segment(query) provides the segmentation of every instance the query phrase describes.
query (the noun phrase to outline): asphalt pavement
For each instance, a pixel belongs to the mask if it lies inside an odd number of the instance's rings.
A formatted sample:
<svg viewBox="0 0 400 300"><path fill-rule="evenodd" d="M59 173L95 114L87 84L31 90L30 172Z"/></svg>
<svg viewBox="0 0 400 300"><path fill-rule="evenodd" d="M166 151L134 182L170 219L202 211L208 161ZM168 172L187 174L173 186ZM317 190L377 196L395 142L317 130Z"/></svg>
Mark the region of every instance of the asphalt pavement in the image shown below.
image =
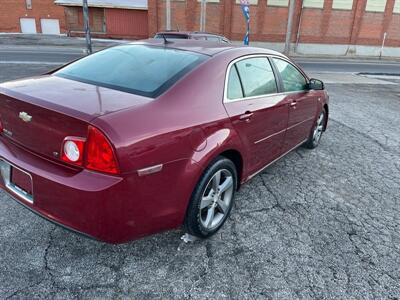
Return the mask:
<svg viewBox="0 0 400 300"><path fill-rule="evenodd" d="M0 64L22 64L20 63L50 65L52 64L57 65L61 65L74 60L81 57L85 56L84 49L79 49L74 48L68 49L58 47L54 47L30 48L24 47L2 48L0 46Z"/></svg>
<svg viewBox="0 0 400 300"><path fill-rule="evenodd" d="M308 72L347 73L360 73L383 74L395 74L400 75L400 62L374 59L353 59L343 58L339 59L325 58L303 58L295 57L294 60L300 65Z"/></svg>
<svg viewBox="0 0 400 300"><path fill-rule="evenodd" d="M19 205L4 192L0 191L0 298L9 299L227 299L400 299L400 133L400 85L396 77L362 80L356 75L348 75L345 83L340 83L342 75L328 63L320 62L317 66L310 62L308 72L330 78L327 88L330 95L330 123L319 147L314 150L299 148L261 173L239 191L232 214L220 233L209 239L186 244L180 238L184 232L180 230L165 232L123 245L114 246L90 240L49 223ZM6 58L17 62L0 64L0 81L43 73L55 65L17 63L22 57L19 52ZM356 67L344 61L341 73ZM377 70L378 66L364 63L371 70ZM71 59L60 54L57 58Z"/></svg>

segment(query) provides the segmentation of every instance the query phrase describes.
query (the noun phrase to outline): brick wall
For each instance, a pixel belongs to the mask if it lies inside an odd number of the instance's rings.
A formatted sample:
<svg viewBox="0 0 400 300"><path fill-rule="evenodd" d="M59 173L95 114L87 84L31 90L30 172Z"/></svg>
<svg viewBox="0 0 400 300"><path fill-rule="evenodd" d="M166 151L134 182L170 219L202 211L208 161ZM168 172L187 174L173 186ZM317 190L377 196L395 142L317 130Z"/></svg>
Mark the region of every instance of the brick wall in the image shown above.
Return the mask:
<svg viewBox="0 0 400 300"><path fill-rule="evenodd" d="M333 0L325 0L323 8L302 8L301 0L297 0L295 9L294 26L292 33L292 42L309 43L338 44L381 45L384 33L387 33L386 45L400 47L400 14L392 13L396 0L387 0L385 12L366 12L366 0L353 0L353 6L351 10L332 9ZM41 33L40 18L54 18L60 21L61 32L66 32L66 20L63 7L55 6L52 0L32 0L32 9L26 9L26 0L0 0L0 32L20 32L20 25L19 21L21 17L36 18L37 32ZM251 16L251 29L250 40L268 42L284 42L285 38L288 11L288 7L274 6L269 5L267 0L251 1L258 4L250 6ZM242 40L245 32L245 24L240 7L235 0L219 0L219 2L207 2L207 9L206 30L208 31L222 34L233 40ZM135 18L130 29L137 23L140 28L140 32L133 34L126 34L126 28L122 26L121 33L117 32L120 25L113 23L112 35L119 37L138 38L149 36L153 36L155 32L165 29L165 0L148 0L148 12L140 12L135 16L129 16L121 12L116 12L126 19ZM200 4L199 0L171 0L172 16L172 28L175 29L192 31L199 30ZM95 31L102 33L102 24L98 23ZM77 19L77 26L81 27L81 22ZM142 27L146 22L147 16L147 29ZM94 19L99 20L104 19L99 17Z"/></svg>
<svg viewBox="0 0 400 300"><path fill-rule="evenodd" d="M366 0L354 0L352 10L332 9L333 0L325 0L323 8L302 8L301 0L297 0L295 8L294 25L292 32L292 42L309 43L338 44L381 45L384 33L387 32L386 46L400 46L400 15L392 12L396 0L387 0L385 12L366 12ZM250 5L251 19L251 29L250 40L268 42L284 42L286 31L288 11L288 7L275 6L267 5L267 0L258 0L257 5ZM207 3L206 31L222 34L233 40L242 40L245 32L245 22L239 5L233 0L221 0L216 3ZM172 29L189 30L199 30L200 8L200 2L196 0L171 0L171 9ZM156 31L165 30L165 0L149 0L148 20L149 24L149 34L153 35Z"/></svg>
<svg viewBox="0 0 400 300"><path fill-rule="evenodd" d="M35 18L36 22L36 29L39 34L41 31L40 18L59 19L61 32L65 32L66 28L65 23L64 8L55 5L53 0L32 0L32 9L26 9L26 0L0 0L0 32L21 32L20 25L20 18Z"/></svg>

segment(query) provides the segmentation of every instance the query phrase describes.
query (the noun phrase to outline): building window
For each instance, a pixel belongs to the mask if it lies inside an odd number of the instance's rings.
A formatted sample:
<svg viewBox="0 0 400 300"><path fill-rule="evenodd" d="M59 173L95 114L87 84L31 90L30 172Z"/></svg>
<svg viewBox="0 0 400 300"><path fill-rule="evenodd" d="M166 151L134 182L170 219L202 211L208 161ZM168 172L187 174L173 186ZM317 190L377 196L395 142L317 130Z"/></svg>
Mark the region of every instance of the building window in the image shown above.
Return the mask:
<svg viewBox="0 0 400 300"><path fill-rule="evenodd" d="M221 1L217 0L207 0L204 2L211 3L218 3ZM202 2L202 0L198 0L198 2Z"/></svg>
<svg viewBox="0 0 400 300"><path fill-rule="evenodd" d="M26 0L26 9L32 9L32 0Z"/></svg>
<svg viewBox="0 0 400 300"><path fill-rule="evenodd" d="M353 6L353 0L333 0L332 8L334 9L345 10L352 10Z"/></svg>
<svg viewBox="0 0 400 300"><path fill-rule="evenodd" d="M386 3L388 1L384 0L369 0L367 1L366 10L368 12L383 12L385 11Z"/></svg>
<svg viewBox="0 0 400 300"><path fill-rule="evenodd" d="M248 0L250 6L251 5L258 5L258 0ZM236 4L240 4L240 0L236 0Z"/></svg>
<svg viewBox="0 0 400 300"><path fill-rule="evenodd" d="M287 7L288 5L289 0L267 0L267 5L270 6L278 6Z"/></svg>
<svg viewBox="0 0 400 300"><path fill-rule="evenodd" d="M324 0L304 0L303 5L304 7L313 8L321 8L321 10L324 6Z"/></svg>
<svg viewBox="0 0 400 300"><path fill-rule="evenodd" d="M395 3L393 13L396 13L400 14L400 0L396 0Z"/></svg>

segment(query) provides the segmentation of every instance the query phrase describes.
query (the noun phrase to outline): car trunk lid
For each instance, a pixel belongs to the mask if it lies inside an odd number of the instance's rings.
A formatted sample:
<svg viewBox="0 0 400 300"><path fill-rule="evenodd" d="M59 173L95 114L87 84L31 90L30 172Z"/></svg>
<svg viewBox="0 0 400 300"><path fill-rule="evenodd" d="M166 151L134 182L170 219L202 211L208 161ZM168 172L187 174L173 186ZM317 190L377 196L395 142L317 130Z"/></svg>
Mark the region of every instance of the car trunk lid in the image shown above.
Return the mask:
<svg viewBox="0 0 400 300"><path fill-rule="evenodd" d="M33 78L0 84L0 118L3 128L3 135L31 151L52 159L59 158L63 141L66 136L86 137L89 123L98 116L147 102L147 98L69 80L52 76Z"/></svg>

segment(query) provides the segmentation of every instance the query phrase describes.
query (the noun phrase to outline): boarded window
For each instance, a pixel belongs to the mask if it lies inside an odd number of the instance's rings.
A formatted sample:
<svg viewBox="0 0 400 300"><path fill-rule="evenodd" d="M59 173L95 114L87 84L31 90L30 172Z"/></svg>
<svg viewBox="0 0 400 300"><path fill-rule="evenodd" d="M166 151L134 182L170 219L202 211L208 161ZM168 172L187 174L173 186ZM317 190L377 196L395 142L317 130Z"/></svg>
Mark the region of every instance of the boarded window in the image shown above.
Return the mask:
<svg viewBox="0 0 400 300"><path fill-rule="evenodd" d="M352 10L353 6L353 0L333 0L333 3L332 8L335 9L348 10Z"/></svg>
<svg viewBox="0 0 400 300"><path fill-rule="evenodd" d="M304 5L303 3L304 7L313 8L323 8L324 6L324 0L304 0Z"/></svg>
<svg viewBox="0 0 400 300"><path fill-rule="evenodd" d="M288 6L288 4L289 0L268 0L267 3L268 6L284 6L284 7Z"/></svg>
<svg viewBox="0 0 400 300"><path fill-rule="evenodd" d="M383 12L385 11L386 3L388 1L384 0L369 0L367 1L366 10L368 12Z"/></svg>
<svg viewBox="0 0 400 300"><path fill-rule="evenodd" d="M66 19L68 30L73 31L84 31L84 25L82 9L81 7L65 7L65 11ZM92 32L104 32L104 8L89 8L89 21Z"/></svg>

